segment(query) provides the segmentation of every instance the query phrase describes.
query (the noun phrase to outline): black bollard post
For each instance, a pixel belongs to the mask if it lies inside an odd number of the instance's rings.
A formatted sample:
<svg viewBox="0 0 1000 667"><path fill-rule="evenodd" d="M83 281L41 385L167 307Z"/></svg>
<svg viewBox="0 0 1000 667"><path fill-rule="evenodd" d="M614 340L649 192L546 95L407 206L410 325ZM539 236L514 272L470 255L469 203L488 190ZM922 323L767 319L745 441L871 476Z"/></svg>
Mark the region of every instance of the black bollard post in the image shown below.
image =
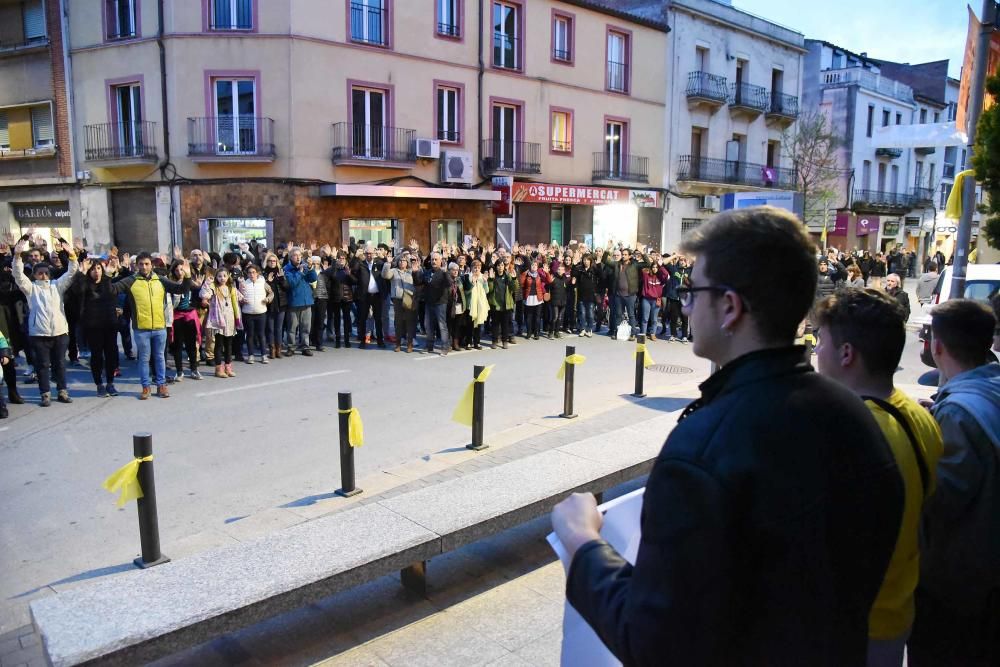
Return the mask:
<svg viewBox="0 0 1000 667"><path fill-rule="evenodd" d="M141 549L141 557L133 560L137 567L144 569L168 562L170 559L161 553L159 539L153 461L139 462L137 478L144 497L137 499L137 504ZM152 456L152 437L150 433L140 433L133 436L133 446L134 456L139 459Z"/></svg>
<svg viewBox="0 0 1000 667"><path fill-rule="evenodd" d="M467 449L478 451L488 448L488 445L483 444L483 430L484 414L485 392L485 383L474 382L473 395L472 438L471 444L467 445ZM474 368L474 378L478 378L483 371L485 367L476 365Z"/></svg>
<svg viewBox="0 0 1000 667"><path fill-rule="evenodd" d="M568 419L576 418L578 416L573 412L574 382L575 364L571 364L564 361L565 366L564 377L564 407L563 412L560 417ZM566 346L566 356L567 358L575 354L575 346Z"/></svg>
<svg viewBox="0 0 1000 667"><path fill-rule="evenodd" d="M343 497L351 497L362 493L361 489L356 488L354 458L354 448L350 446L349 437L349 429L350 411L353 407L351 393L338 392L339 443L341 478L341 488L334 492Z"/></svg>
<svg viewBox="0 0 1000 667"><path fill-rule="evenodd" d="M647 395L643 391L644 368L645 353L636 354L635 365L635 388L632 397L643 398ZM641 334L637 336L637 346L646 345L646 337Z"/></svg>

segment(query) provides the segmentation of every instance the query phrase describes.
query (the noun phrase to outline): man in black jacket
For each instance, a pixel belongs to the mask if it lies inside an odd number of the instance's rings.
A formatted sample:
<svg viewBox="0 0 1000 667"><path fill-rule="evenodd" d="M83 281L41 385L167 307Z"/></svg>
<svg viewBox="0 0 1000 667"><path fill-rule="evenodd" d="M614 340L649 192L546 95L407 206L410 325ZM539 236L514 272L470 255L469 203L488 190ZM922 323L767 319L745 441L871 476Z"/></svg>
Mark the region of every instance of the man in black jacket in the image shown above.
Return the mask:
<svg viewBox="0 0 1000 667"><path fill-rule="evenodd" d="M374 247L370 243L364 250L364 259L356 264L353 271L354 277L357 282L355 299L357 303L357 333L360 341L359 348L366 349L366 329L369 312L374 321L374 325L377 345L380 349L385 347L382 317L383 294L381 272L385 259L376 260Z"/></svg>
<svg viewBox="0 0 1000 667"><path fill-rule="evenodd" d="M450 274L442 268L443 259L440 252L433 252L429 258L431 271L429 276L425 281L424 295L426 303L425 319L426 341L425 352L432 352L434 348L435 332L435 322L440 333L442 346L440 355L447 356L450 345L447 321L447 306L453 283Z"/></svg>
<svg viewBox="0 0 1000 667"><path fill-rule="evenodd" d="M575 494L554 509L553 525L572 558L566 597L625 665L803 665L856 666L865 665L869 612L883 579L899 531L904 489L893 456L869 410L850 391L815 373L792 342L798 325L813 302L816 284L815 249L800 222L789 213L768 206L728 211L691 233L681 251L698 256L688 286L678 291L694 332L694 353L718 364L721 369L701 385L702 395L685 410L654 464L645 489L640 546L633 566L600 538L601 517L590 494ZM747 272L740 258L756 257L756 270Z"/></svg>

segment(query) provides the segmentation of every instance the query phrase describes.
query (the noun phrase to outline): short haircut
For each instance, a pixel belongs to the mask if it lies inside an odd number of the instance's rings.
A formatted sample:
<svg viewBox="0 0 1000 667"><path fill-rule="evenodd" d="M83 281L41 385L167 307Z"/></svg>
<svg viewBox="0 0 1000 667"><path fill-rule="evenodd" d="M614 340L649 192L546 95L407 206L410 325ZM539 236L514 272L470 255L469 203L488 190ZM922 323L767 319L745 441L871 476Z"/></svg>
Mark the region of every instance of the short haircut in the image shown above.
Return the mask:
<svg viewBox="0 0 1000 667"><path fill-rule="evenodd" d="M897 300L883 291L872 288L844 288L822 300L815 306L813 320L824 338L828 337L835 346L850 343L859 353L862 364L869 373L883 375L891 378L899 364L905 344L905 315Z"/></svg>
<svg viewBox="0 0 1000 667"><path fill-rule="evenodd" d="M726 211L691 231L681 244L682 253L697 255L712 283L727 285L740 294L745 301L760 334L769 342L792 342L799 324L805 317L814 300L817 281L816 245L810 238L803 223L790 212L773 207L762 206ZM749 271L746 264L748 257L754 258L754 269Z"/></svg>
<svg viewBox="0 0 1000 667"><path fill-rule="evenodd" d="M996 326L996 319L990 307L983 303L969 299L951 299L933 308L931 312L931 328L934 339L940 341L950 355L963 365L975 367L983 364L986 360L993 341L993 337Z"/></svg>
<svg viewBox="0 0 1000 667"><path fill-rule="evenodd" d="M143 260L148 260L152 261L152 255L148 252L144 251L139 253L136 257L136 261L137 263Z"/></svg>

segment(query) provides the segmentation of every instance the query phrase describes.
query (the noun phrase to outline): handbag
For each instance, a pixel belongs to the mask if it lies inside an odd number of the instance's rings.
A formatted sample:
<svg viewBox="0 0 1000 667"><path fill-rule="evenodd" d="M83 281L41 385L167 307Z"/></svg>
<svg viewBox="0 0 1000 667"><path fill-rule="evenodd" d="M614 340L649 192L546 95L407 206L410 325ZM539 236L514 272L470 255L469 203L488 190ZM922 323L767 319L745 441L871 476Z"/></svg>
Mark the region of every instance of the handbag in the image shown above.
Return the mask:
<svg viewBox="0 0 1000 667"><path fill-rule="evenodd" d="M402 307L406 310L412 310L415 308L415 304L413 296L411 293L404 290L402 300Z"/></svg>

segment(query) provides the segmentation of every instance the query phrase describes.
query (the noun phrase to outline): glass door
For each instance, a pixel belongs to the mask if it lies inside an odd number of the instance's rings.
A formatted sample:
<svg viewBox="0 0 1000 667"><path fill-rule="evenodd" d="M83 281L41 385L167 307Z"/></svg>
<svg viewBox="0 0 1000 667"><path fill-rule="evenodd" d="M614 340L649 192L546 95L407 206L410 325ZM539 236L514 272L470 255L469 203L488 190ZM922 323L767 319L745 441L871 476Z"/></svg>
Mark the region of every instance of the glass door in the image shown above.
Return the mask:
<svg viewBox="0 0 1000 667"><path fill-rule="evenodd" d="M514 69L518 68L517 57L517 8L500 2L495 2L493 6L494 40L494 64L499 67Z"/></svg>
<svg viewBox="0 0 1000 667"><path fill-rule="evenodd" d="M378 90L355 88L352 92L352 114L353 123L352 134L353 156L368 159L385 159L385 136L386 92Z"/></svg>
<svg viewBox="0 0 1000 667"><path fill-rule="evenodd" d="M492 130L494 157L497 163L497 169L514 169L516 157L515 145L517 133L517 108L509 105L494 105L492 116Z"/></svg>
<svg viewBox="0 0 1000 667"><path fill-rule="evenodd" d="M115 92L117 107L117 116L116 120L117 130L118 154L124 156L133 156L142 154L140 87L137 83L116 87Z"/></svg>
<svg viewBox="0 0 1000 667"><path fill-rule="evenodd" d="M226 155L255 154L257 133L255 111L255 88L253 80L216 80L216 153Z"/></svg>
<svg viewBox="0 0 1000 667"><path fill-rule="evenodd" d="M612 178L616 178L620 177L623 157L625 128L624 123L615 121L606 121L605 148L605 157L608 167L608 177Z"/></svg>

